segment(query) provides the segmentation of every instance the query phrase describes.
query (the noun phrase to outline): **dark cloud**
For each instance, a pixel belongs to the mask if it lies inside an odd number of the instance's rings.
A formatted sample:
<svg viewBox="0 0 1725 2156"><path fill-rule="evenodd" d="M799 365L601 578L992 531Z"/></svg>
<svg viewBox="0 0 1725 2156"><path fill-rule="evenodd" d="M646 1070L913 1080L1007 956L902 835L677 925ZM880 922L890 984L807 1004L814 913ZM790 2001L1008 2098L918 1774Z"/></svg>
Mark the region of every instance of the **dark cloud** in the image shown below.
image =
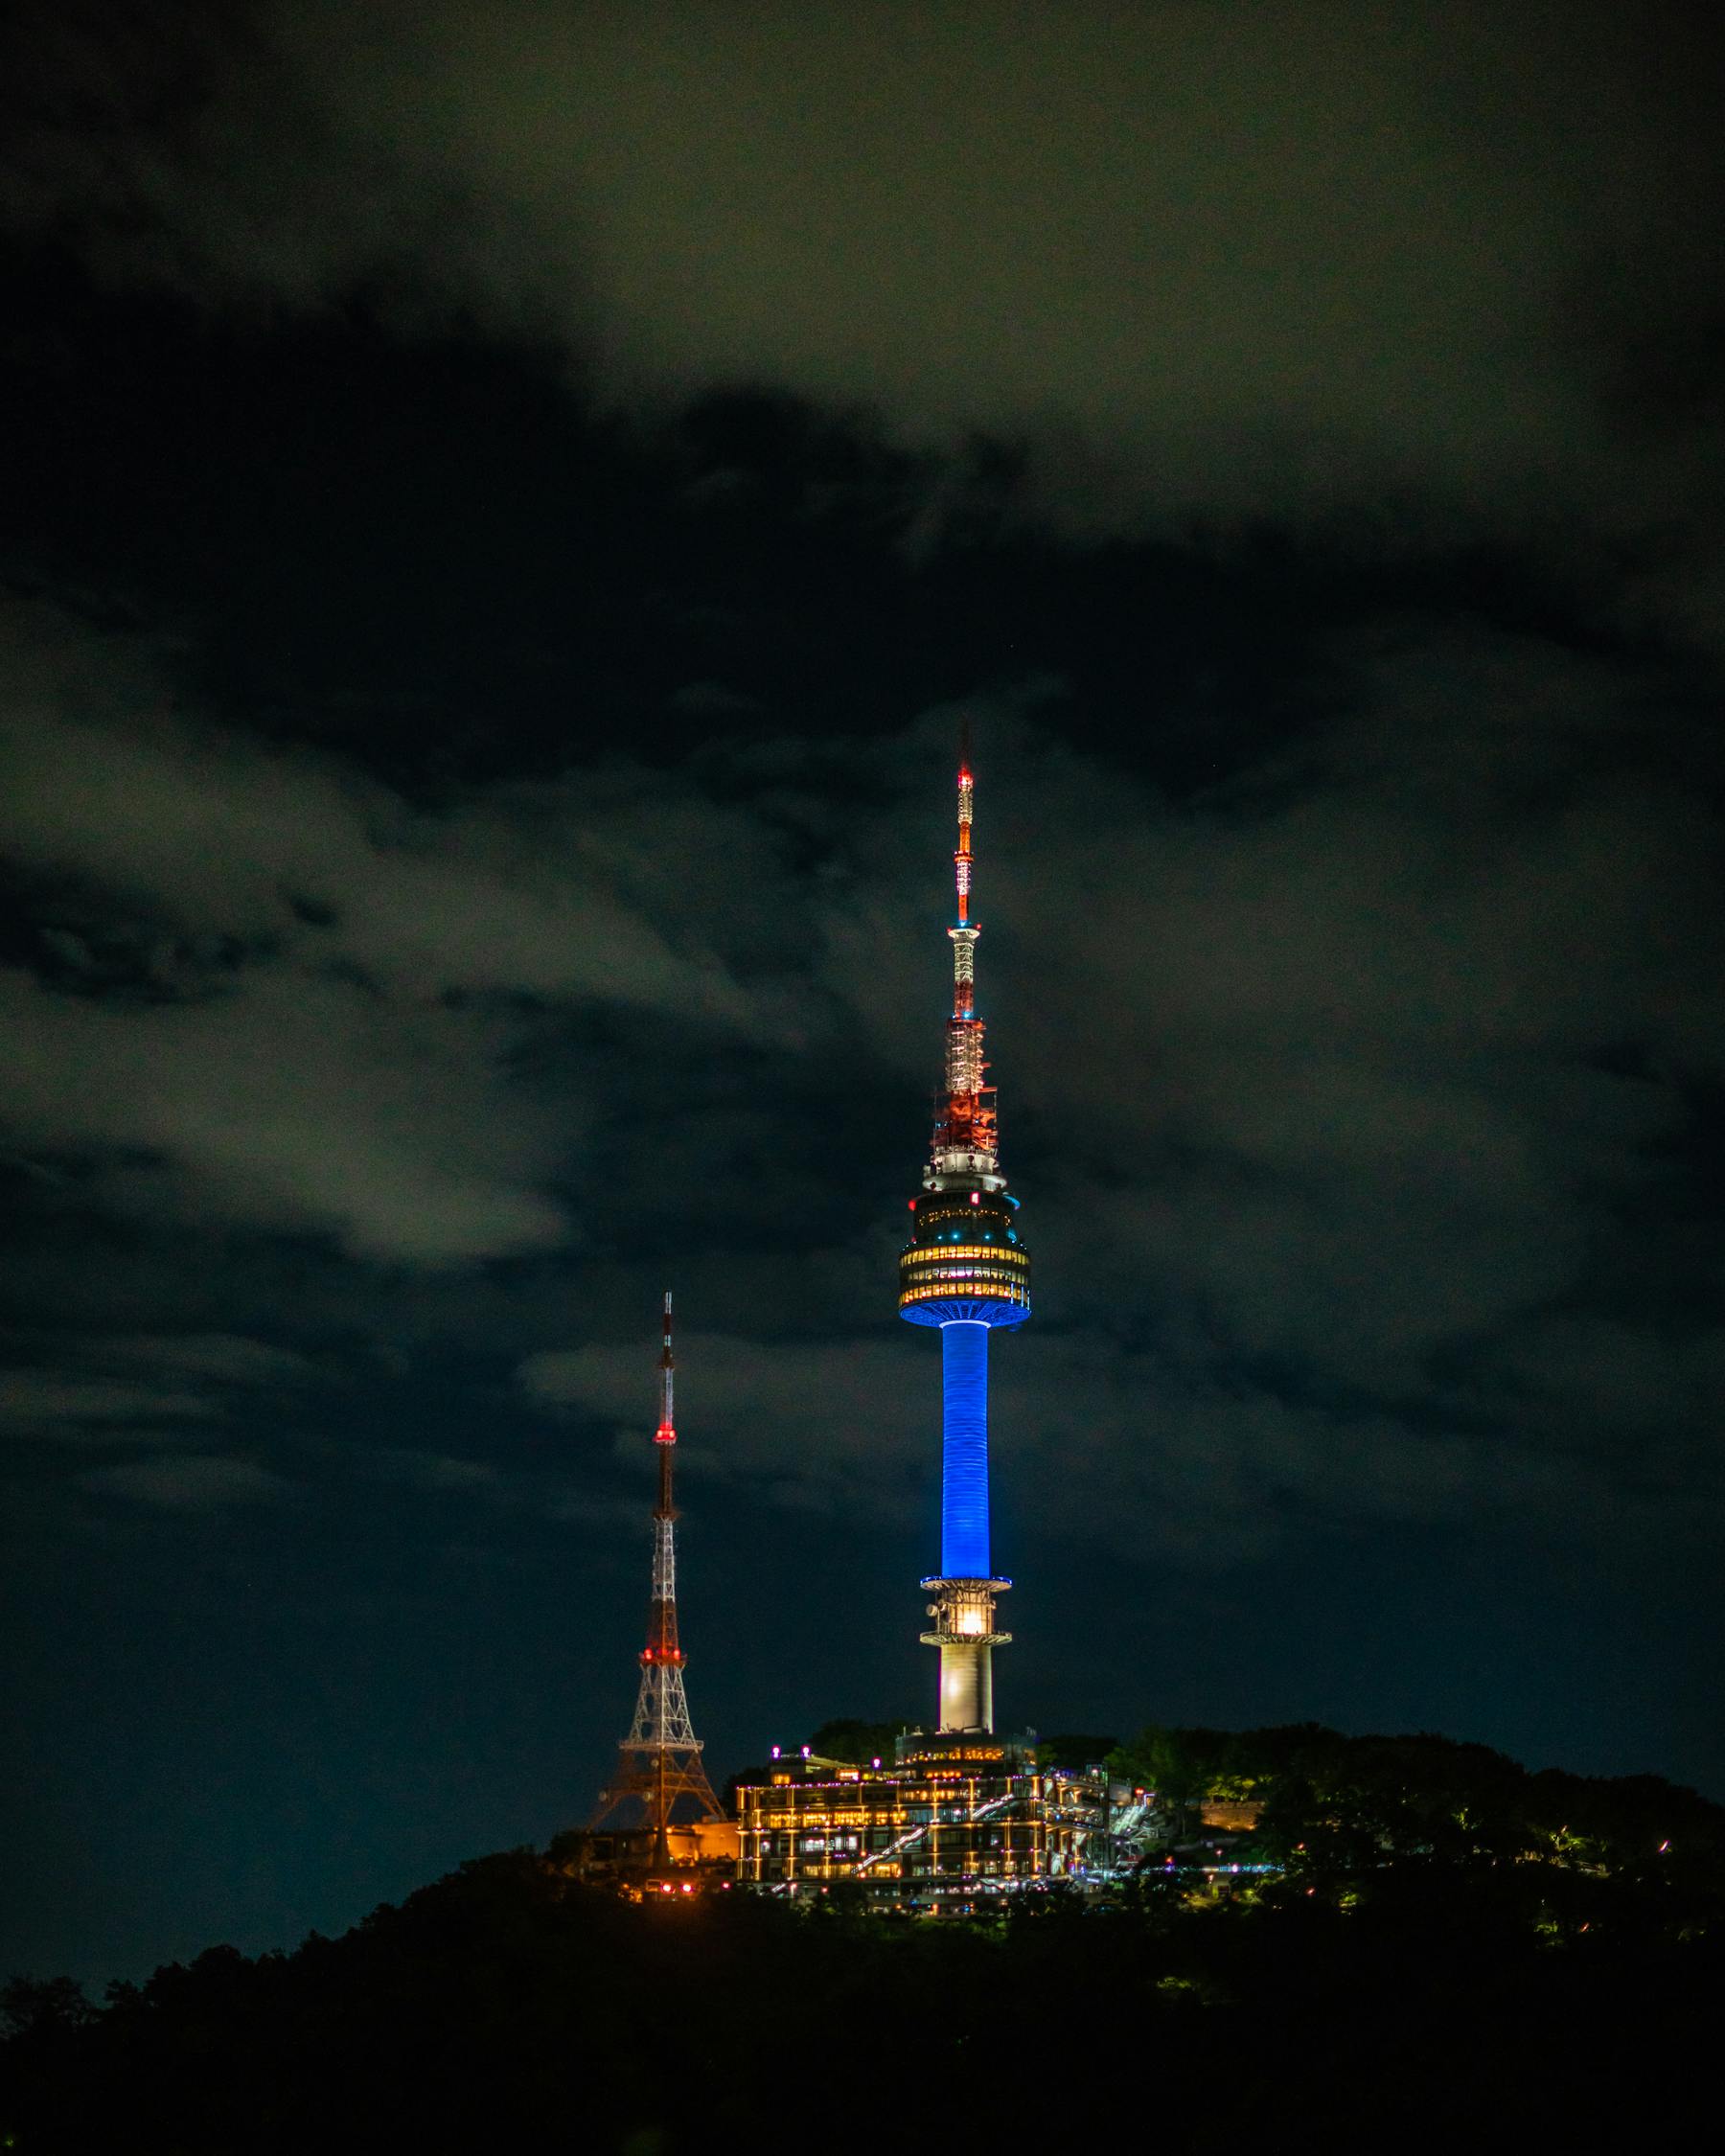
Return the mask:
<svg viewBox="0 0 1725 2156"><path fill-rule="evenodd" d="M188 1379L256 1385L316 1380L316 1367L306 1357L264 1342L220 1334L194 1334L182 1336L144 1335L107 1339L97 1337L86 1342L86 1352L98 1363L115 1366L141 1365L183 1373Z"/></svg>
<svg viewBox="0 0 1725 2156"><path fill-rule="evenodd" d="M1641 555L1640 603L1716 636L1716 564L1708 508L1720 462L1715 412L1694 389L1719 271L1717 150L1702 86L1715 78L1716 39L1693 10L1370 8L1321 0L1265 11L1103 4L702 8L518 1L484 11L415 0L398 7L247 9L221 33L200 12L41 32L26 79L80 86L37 100L11 207L19 224L78 221L106 269L234 303L320 308L363 286L390 304L552 334L603 393L658 407L713 385L766 384L876 416L899 437L948 447L978 433L1037 443L1027 500L1081 528L1369 516L1374 548L1515 518L1549 550L1594 558L1575 513Z"/></svg>
<svg viewBox="0 0 1725 2156"><path fill-rule="evenodd" d="M290 1492L288 1481L252 1462L240 1458L192 1455L160 1456L147 1461L134 1461L89 1472L80 1478L83 1487L99 1497L119 1499L172 1513L209 1513L230 1505L278 1502Z"/></svg>
<svg viewBox="0 0 1725 2156"><path fill-rule="evenodd" d="M216 1405L199 1393L167 1389L161 1385L62 1375L57 1372L21 1370L0 1377L0 1429L11 1434L110 1437L117 1429L135 1436L153 1435L157 1441L183 1442L180 1424L217 1415Z"/></svg>
<svg viewBox="0 0 1725 2156"><path fill-rule="evenodd" d="M98 1447L119 1443L218 1450L230 1441L233 1415L318 1381L319 1371L305 1356L258 1341L221 1334L104 1336L80 1322L69 1331L44 1328L18 1341L15 1366L0 1374L0 1437L53 1438Z"/></svg>
<svg viewBox="0 0 1725 2156"><path fill-rule="evenodd" d="M70 715L29 670L0 723L0 840L56 921L45 931L51 978L15 967L0 973L0 1020L13 1044L9 1122L24 1150L106 1156L112 1182L146 1207L212 1204L234 1218L338 1233L356 1252L429 1265L554 1245L569 1232L564 1211L540 1189L584 1118L573 1095L501 1108L523 1030L496 998L618 1000L751 1034L775 1022L712 958L684 915L677 950L622 892L649 868L645 802L572 784L471 798L455 815L416 817L399 798L331 759L280 755L219 729L131 717L116 689L104 715ZM97 952L130 954L130 994L111 995Z"/></svg>

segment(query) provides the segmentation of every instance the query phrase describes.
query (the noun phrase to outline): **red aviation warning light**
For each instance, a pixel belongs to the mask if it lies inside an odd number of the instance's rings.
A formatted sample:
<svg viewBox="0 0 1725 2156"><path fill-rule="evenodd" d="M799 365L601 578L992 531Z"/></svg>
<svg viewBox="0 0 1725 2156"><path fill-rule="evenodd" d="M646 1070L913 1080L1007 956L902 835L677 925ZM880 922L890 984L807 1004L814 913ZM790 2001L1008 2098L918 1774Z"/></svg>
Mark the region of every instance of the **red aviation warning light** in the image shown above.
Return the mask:
<svg viewBox="0 0 1725 2156"><path fill-rule="evenodd" d="M661 1445L675 1445L673 1385L674 1361L673 1348L672 1296L668 1290L664 1296L662 1347L658 1365L661 1374L659 1421L655 1433L655 1442Z"/></svg>

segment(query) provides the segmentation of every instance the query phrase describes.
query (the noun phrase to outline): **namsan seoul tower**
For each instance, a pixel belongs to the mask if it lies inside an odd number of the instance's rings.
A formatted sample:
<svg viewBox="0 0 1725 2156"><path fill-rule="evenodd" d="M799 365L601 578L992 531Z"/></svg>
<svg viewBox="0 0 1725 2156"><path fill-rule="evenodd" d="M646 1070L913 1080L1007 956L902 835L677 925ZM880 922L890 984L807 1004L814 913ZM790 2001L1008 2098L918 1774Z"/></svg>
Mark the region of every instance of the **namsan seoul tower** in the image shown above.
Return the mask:
<svg viewBox="0 0 1725 2156"><path fill-rule="evenodd" d="M1018 1200L1008 1195L999 1162L995 1088L985 1083L984 1022L976 1013L975 963L979 926L971 917L974 781L965 739L957 776L956 919L948 931L954 957L954 1002L946 1032L943 1096L921 1196L909 1201L915 1226L900 1260L899 1313L908 1322L939 1328L944 1361L940 1574L923 1581L935 1627L921 1638L940 1650L939 1731L993 1731L992 1649L1011 1637L995 1629L995 1600L1011 1583L993 1574L990 1555L987 1401L990 1329L1020 1324L1029 1317L1029 1257L1017 1229Z"/></svg>
<svg viewBox="0 0 1725 2156"><path fill-rule="evenodd" d="M641 1680L632 1724L620 1745L618 1770L601 1798L590 1823L596 1828L615 1814L633 1808L654 1829L653 1868L662 1871L671 1863L667 1830L679 1799L690 1799L696 1819L722 1819L724 1814L702 1761L702 1743L694 1734L686 1699L677 1615L673 1465L677 1437L674 1416L674 1366L671 1293L664 1296L662 1349L659 1358L659 1418L654 1436L658 1467L657 1502L653 1515L655 1539L646 1646L640 1655Z"/></svg>

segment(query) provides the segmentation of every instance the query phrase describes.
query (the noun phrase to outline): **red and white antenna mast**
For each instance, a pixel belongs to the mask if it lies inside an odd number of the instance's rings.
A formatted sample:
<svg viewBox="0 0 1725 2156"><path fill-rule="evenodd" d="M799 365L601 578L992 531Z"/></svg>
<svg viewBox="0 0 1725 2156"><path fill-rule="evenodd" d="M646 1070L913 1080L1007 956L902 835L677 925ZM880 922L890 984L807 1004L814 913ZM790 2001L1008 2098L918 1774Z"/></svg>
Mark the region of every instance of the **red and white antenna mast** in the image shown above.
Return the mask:
<svg viewBox="0 0 1725 2156"><path fill-rule="evenodd" d="M930 1176L956 1175L996 1176L999 1136L993 1088L985 1084L984 1023L976 1014L975 965L980 927L969 913L975 860L973 845L974 786L967 724L961 734L957 784L957 840L954 855L957 917L948 931L954 952L954 1003L947 1028L945 1059L945 1098L934 1133Z"/></svg>
<svg viewBox="0 0 1725 2156"><path fill-rule="evenodd" d="M678 1639L676 1587L673 1466L675 1444L672 1295L664 1296L662 1343L659 1359L659 1411L654 1440L657 1453L657 1501L654 1513L654 1553L646 1644L640 1656L642 1674L633 1721L620 1747L618 1772L602 1796L591 1824L596 1827L610 1821L610 1814L643 1810L655 1833L654 1869L665 1869L670 1863L668 1830L678 1799L691 1799L696 1818L720 1819L724 1813L701 1761L702 1744L693 1732L683 1684L684 1656Z"/></svg>

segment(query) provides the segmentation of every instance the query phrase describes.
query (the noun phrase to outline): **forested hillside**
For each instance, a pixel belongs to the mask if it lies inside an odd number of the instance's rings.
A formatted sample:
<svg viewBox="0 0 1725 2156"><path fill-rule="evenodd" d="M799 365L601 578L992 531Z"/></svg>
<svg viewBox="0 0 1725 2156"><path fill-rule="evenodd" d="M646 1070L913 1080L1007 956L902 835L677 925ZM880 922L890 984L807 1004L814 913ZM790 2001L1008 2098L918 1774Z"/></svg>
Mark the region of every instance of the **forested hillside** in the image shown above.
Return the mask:
<svg viewBox="0 0 1725 2156"><path fill-rule="evenodd" d="M1097 1903L1060 1891L1022 1895L996 1923L883 1917L836 1891L803 1911L736 1893L645 1909L570 1882L549 1859L525 1850L480 1859L334 1938L252 1960L219 1947L92 2005L66 1982L11 1985L0 2122L22 2156L220 2156L379 2148L681 2156L785 2134L825 2149L940 2150L992 2137L1108 2135L1173 2151L1501 2145L1608 2129L1634 2146L1711 2115L1714 2044L1725 1995L1725 1812L1669 1784L1527 1774L1493 1753L1433 1739L1344 1739L1313 1730L1247 1735L1151 1730L1116 1755L1160 1775L1173 1797L1249 1786L1286 1872L1217 1900L1159 1859Z"/></svg>

